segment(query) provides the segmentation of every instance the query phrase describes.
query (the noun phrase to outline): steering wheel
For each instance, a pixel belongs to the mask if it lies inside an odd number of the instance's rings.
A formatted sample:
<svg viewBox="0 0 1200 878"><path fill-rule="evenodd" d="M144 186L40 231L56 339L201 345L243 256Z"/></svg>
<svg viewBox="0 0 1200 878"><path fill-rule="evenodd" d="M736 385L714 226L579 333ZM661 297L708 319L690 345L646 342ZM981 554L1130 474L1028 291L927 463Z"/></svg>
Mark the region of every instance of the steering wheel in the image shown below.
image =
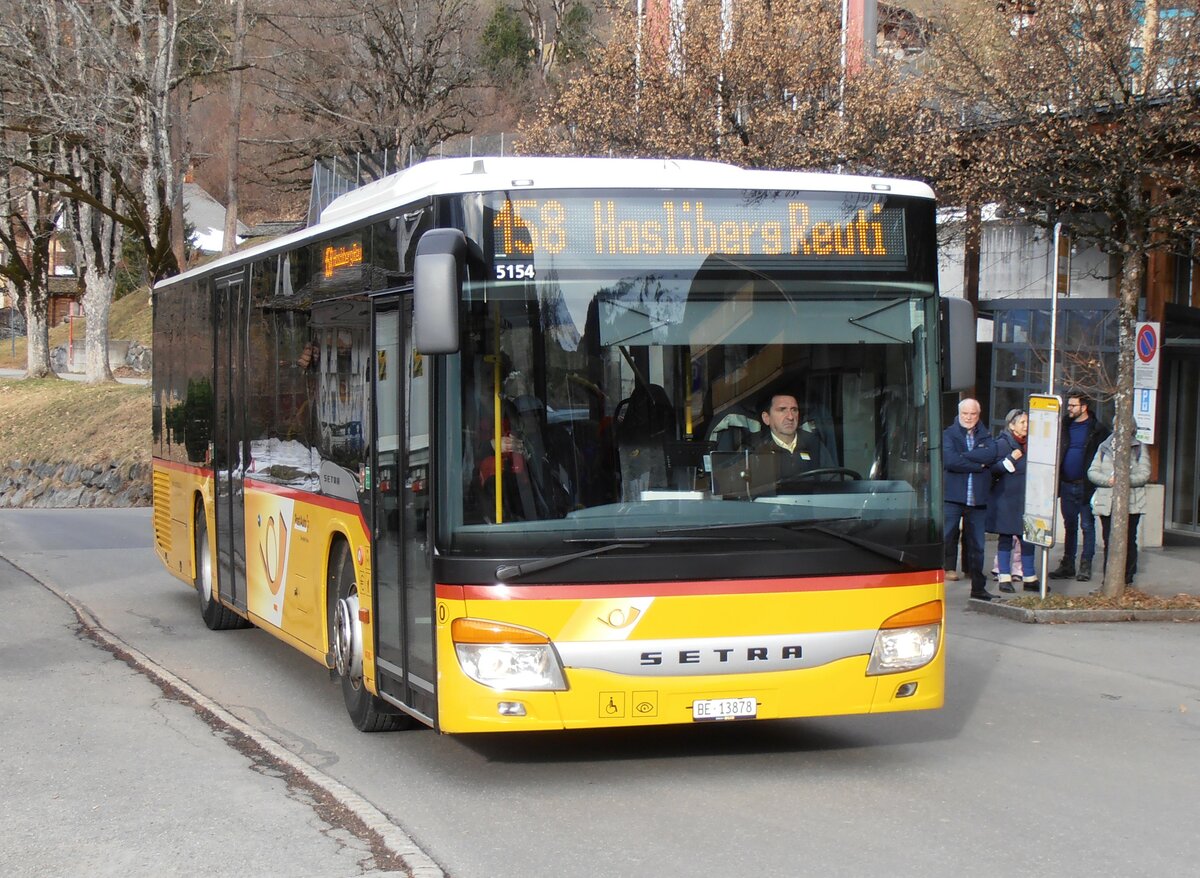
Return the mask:
<svg viewBox="0 0 1200 878"><path fill-rule="evenodd" d="M862 480L862 475L857 471L847 467L833 466L821 467L788 476L778 482L782 485L806 480L825 475L838 475L849 480Z"/></svg>

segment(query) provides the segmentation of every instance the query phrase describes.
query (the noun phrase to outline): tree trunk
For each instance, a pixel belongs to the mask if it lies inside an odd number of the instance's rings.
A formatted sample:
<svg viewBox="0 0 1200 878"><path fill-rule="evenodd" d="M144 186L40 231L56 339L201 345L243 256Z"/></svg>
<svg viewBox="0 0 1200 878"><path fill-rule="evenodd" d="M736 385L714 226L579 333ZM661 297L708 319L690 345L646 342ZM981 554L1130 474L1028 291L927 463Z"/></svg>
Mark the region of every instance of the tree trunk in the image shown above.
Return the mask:
<svg viewBox="0 0 1200 878"><path fill-rule="evenodd" d="M168 131L169 153L172 159L165 172L172 175L173 183L164 189L162 210L169 212L167 231L172 259L151 271L151 283L185 270L187 266L187 250L182 178L181 169L186 169L188 165L184 155L182 128L184 124L182 107L183 101L177 88L172 93L170 102L171 112L174 123L170 125Z"/></svg>
<svg viewBox="0 0 1200 878"><path fill-rule="evenodd" d="M106 166L92 155L86 147L79 145L65 151L64 161L91 199L70 202L67 207L68 225L74 242L77 274L84 279L84 312L86 319L85 351L86 355L86 380L90 383L105 383L113 380L109 359L109 317L115 284L115 270L122 238L122 229L114 218L119 206L116 183Z"/></svg>
<svg viewBox="0 0 1200 878"><path fill-rule="evenodd" d="M115 279L111 272L107 273L88 268L84 274L86 292L83 299L86 322L86 379L88 383L101 383L114 381L109 358L109 320L115 284Z"/></svg>
<svg viewBox="0 0 1200 878"><path fill-rule="evenodd" d="M22 156L28 163L26 170L30 176L18 190L5 192L13 198L9 206L10 211L19 203L23 205L23 220L16 222L9 216L2 238L10 257L19 263L19 285L24 293L17 297L26 317L27 348L26 369L28 378L54 377L49 353L49 308L50 244L56 231L60 210L57 196L40 190L40 178L30 169L43 166L43 160L49 157L52 168L54 151L47 148L44 141L29 136L20 147ZM5 182L11 186L12 179L10 174Z"/></svg>
<svg viewBox="0 0 1200 878"><path fill-rule="evenodd" d="M183 153L181 84L175 81L179 74L177 57L179 24L177 0L160 0L156 3L139 0L136 19L142 26L138 31L132 50L135 79L143 90L136 99L140 186L131 187L140 194L151 280L156 281L175 274L185 266L185 250L180 157Z"/></svg>
<svg viewBox="0 0 1200 878"><path fill-rule="evenodd" d="M232 50L230 88L230 116L228 141L227 194L222 253L229 254L237 249L237 231L239 208L238 170L240 151L240 125L242 109L242 68L244 60L245 25L244 20L245 0L236 0L234 43Z"/></svg>
<svg viewBox="0 0 1200 878"><path fill-rule="evenodd" d="M26 371L29 378L57 377L51 367L49 352L48 288L34 281L27 289L25 299L26 336L27 346L27 360Z"/></svg>
<svg viewBox="0 0 1200 878"><path fill-rule="evenodd" d="M1119 287L1118 332L1118 369L1112 435L1114 473L1109 538L1105 546L1107 564L1101 591L1105 597L1119 597L1125 590L1126 543L1129 519L1131 443L1136 431L1133 415L1134 346L1139 297L1141 293L1146 234L1144 229L1131 228L1128 235L1129 245L1122 258Z"/></svg>

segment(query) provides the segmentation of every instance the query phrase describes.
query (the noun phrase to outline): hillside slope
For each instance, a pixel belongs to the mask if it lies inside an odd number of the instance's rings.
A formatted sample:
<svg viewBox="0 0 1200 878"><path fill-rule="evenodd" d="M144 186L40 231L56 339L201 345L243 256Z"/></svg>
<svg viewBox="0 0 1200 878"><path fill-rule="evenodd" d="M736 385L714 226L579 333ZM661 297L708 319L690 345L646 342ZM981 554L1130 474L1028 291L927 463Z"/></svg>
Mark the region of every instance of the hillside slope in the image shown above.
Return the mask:
<svg viewBox="0 0 1200 878"><path fill-rule="evenodd" d="M0 506L145 505L149 500L151 387L121 384L92 385L60 378L36 379L0 379ZM136 293L113 304L111 337L149 344L151 337L150 309L147 296ZM0 367L25 369L25 341L0 341ZM50 347L67 343L68 327L62 325L51 330ZM85 321L78 320L72 332L77 343L82 343Z"/></svg>
<svg viewBox="0 0 1200 878"><path fill-rule="evenodd" d="M0 462L23 460L88 464L106 461L149 462L151 389L144 385L109 384L96 386L60 379L49 378L37 380L0 380Z"/></svg>

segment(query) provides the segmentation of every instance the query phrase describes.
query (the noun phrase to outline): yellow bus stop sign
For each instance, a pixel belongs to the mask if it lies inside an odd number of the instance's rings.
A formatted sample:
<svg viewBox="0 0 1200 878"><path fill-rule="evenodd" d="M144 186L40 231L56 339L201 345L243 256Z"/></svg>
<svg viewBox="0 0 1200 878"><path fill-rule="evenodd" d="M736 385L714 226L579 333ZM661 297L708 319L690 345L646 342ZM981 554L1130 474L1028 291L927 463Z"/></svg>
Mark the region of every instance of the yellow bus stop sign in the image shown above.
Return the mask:
<svg viewBox="0 0 1200 878"><path fill-rule="evenodd" d="M1027 442L1026 483L1023 523L1024 539L1033 544L1049 548L1055 545L1055 536L1062 401L1060 397L1053 395L1031 395L1029 399L1029 430Z"/></svg>

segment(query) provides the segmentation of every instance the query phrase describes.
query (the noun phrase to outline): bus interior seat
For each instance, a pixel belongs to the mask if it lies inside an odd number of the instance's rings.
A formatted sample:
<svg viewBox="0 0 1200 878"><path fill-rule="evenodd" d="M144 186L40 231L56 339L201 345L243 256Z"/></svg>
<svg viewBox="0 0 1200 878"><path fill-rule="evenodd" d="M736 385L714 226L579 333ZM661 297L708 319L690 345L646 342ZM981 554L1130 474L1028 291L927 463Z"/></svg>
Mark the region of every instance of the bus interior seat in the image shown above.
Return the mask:
<svg viewBox="0 0 1200 878"><path fill-rule="evenodd" d="M668 486L665 442L675 439L675 413L670 398L660 385L639 383L630 396L619 403L614 414L622 500L638 500L641 491L651 488L659 488Z"/></svg>
<svg viewBox="0 0 1200 878"><path fill-rule="evenodd" d="M738 451L748 446L762 427L761 422L745 412L736 410L726 412L711 430L709 436L715 451Z"/></svg>
<svg viewBox="0 0 1200 878"><path fill-rule="evenodd" d="M561 517L566 511L568 489L562 483L561 473L551 472L552 461L548 453L548 444L544 428L546 417L545 406L539 398L530 394L522 394L508 401L517 431L525 446L525 463L528 468L533 504L524 511L526 520ZM530 506L527 498L523 505Z"/></svg>

